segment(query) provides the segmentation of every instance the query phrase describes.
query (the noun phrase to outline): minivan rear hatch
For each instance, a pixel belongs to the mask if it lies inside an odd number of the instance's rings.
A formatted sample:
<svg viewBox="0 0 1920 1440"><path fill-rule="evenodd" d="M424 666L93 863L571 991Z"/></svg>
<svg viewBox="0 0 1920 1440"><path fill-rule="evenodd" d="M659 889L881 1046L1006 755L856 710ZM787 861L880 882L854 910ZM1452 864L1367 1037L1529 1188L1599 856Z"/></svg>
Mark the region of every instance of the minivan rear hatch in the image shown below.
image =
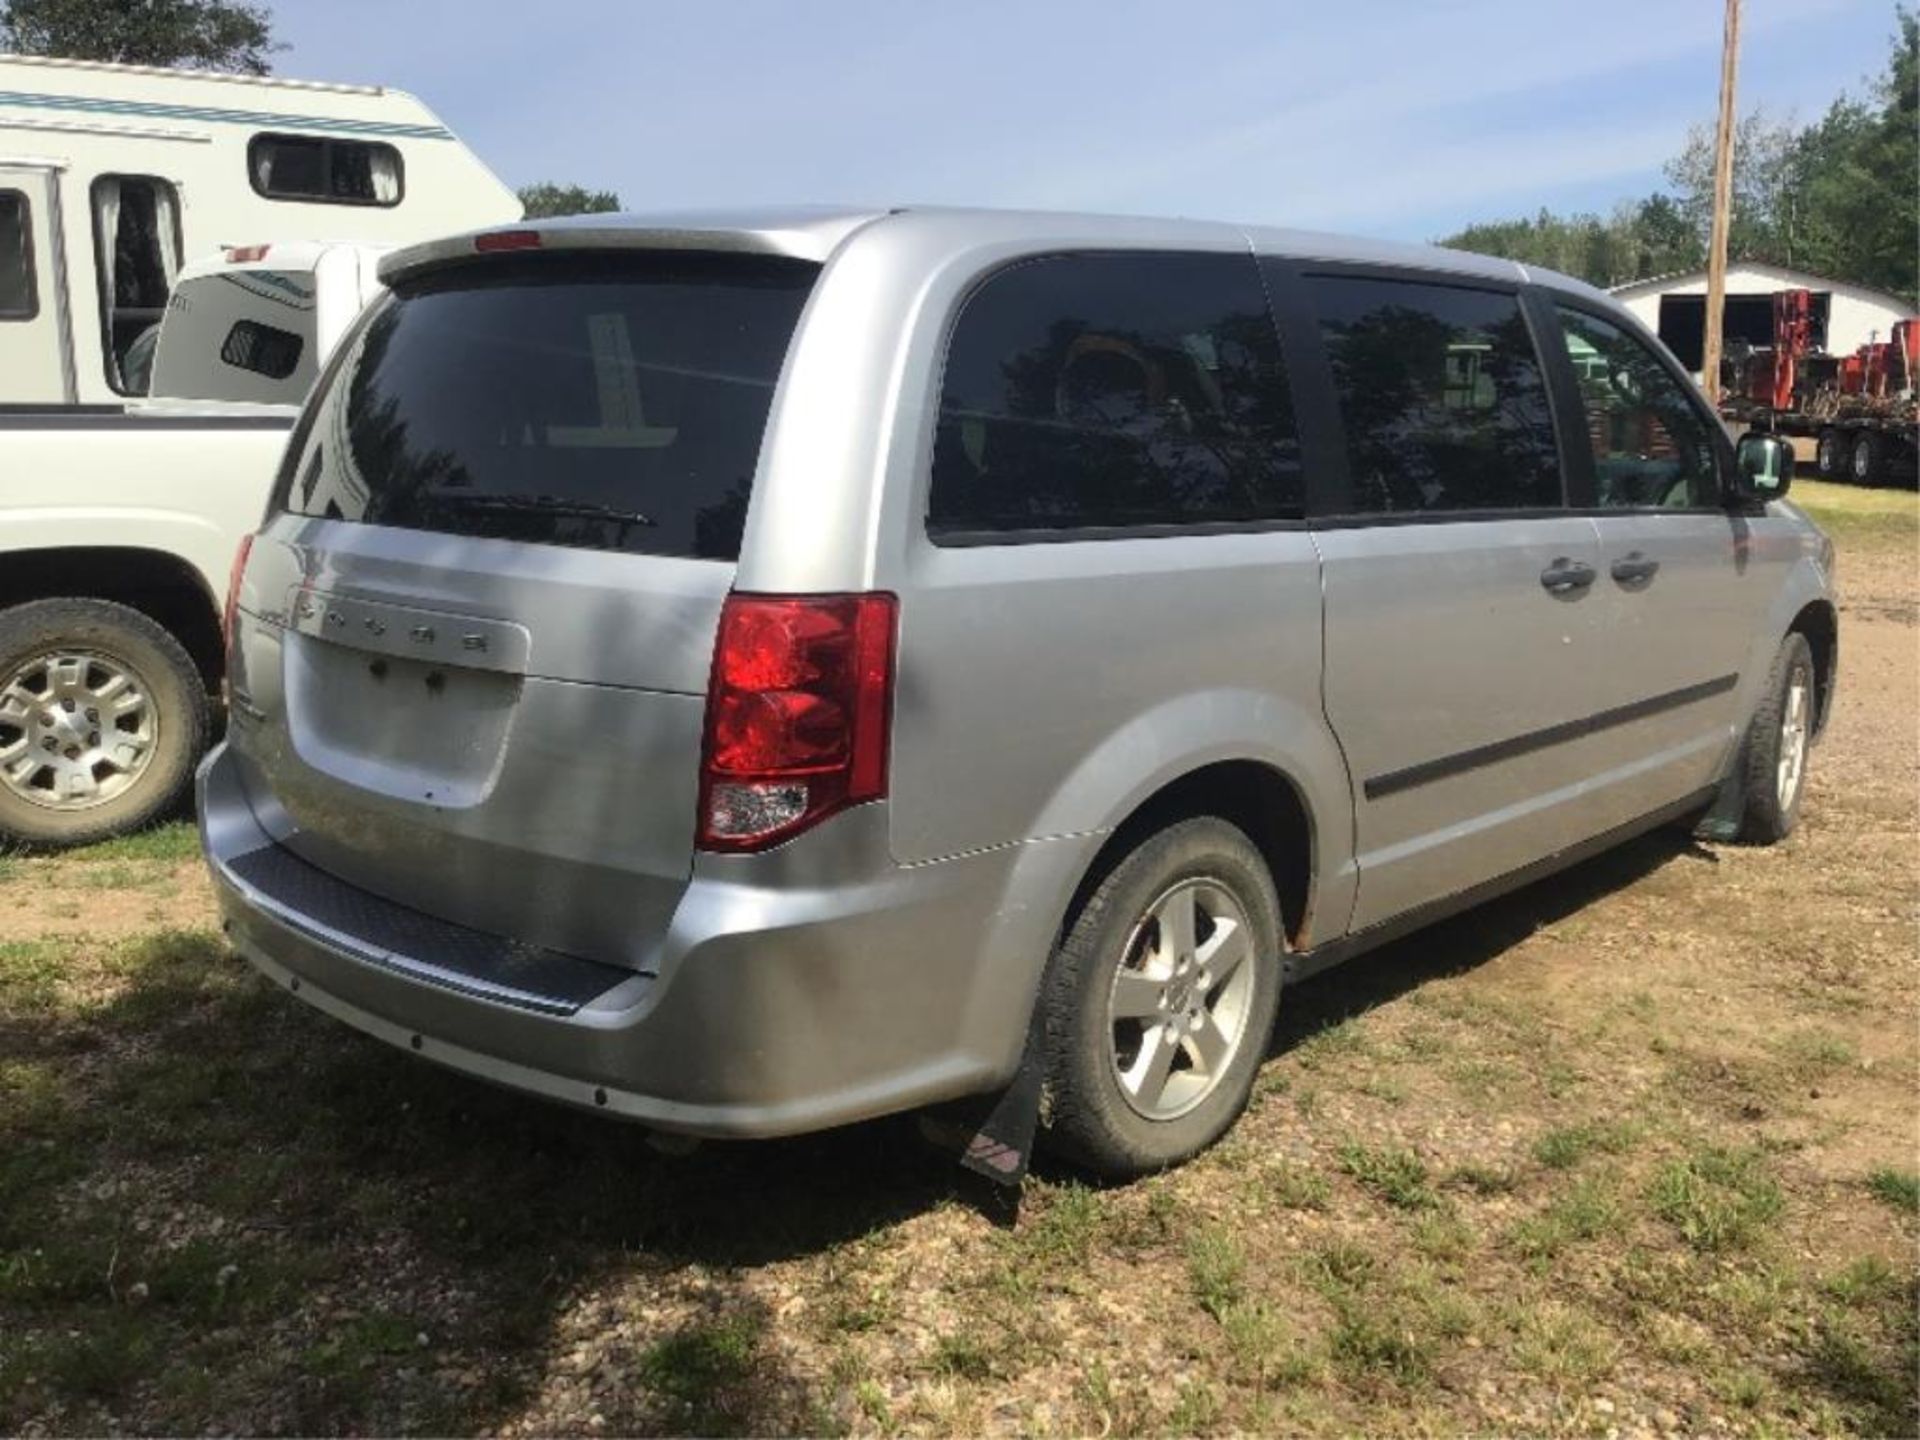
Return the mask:
<svg viewBox="0 0 1920 1440"><path fill-rule="evenodd" d="M233 645L234 747L255 810L286 849L335 880L461 926L647 971L691 870L704 701L718 617L732 577L773 391L818 265L766 254L598 249L485 256L402 274L335 358L293 436L269 517L244 566Z"/></svg>

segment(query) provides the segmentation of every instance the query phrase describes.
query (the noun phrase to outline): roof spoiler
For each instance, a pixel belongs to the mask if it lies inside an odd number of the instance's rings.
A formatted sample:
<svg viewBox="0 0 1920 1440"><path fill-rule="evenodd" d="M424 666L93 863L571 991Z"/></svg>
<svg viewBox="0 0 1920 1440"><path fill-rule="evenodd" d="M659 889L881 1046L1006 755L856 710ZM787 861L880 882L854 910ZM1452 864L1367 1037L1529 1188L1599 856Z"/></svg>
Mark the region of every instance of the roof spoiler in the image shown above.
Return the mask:
<svg viewBox="0 0 1920 1440"><path fill-rule="evenodd" d="M686 250L772 256L823 263L846 235L879 216L846 216L844 224L822 223L819 217L796 216L791 223L767 222L731 225L611 215L513 223L402 247L382 257L377 270L380 280L389 285L419 271L486 258L493 254L531 251Z"/></svg>

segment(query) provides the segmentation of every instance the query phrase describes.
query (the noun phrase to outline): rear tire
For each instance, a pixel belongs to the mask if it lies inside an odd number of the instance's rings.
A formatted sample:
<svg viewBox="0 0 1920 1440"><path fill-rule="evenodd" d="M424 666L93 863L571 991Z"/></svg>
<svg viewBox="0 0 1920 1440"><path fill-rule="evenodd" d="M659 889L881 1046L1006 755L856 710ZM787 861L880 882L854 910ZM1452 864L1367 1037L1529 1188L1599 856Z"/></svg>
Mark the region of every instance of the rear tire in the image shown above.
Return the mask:
<svg viewBox="0 0 1920 1440"><path fill-rule="evenodd" d="M1050 961L1041 994L1046 1083L1043 1111L1047 1146L1104 1176L1126 1179L1183 1162L1217 1140L1242 1113L1268 1044L1280 997L1282 929L1275 887L1262 856L1241 830L1213 816L1178 823L1146 839L1111 870L1083 906Z"/></svg>
<svg viewBox="0 0 1920 1440"><path fill-rule="evenodd" d="M1804 635L1794 631L1785 638L1776 656L1759 709L1751 721L1741 757L1745 803L1740 838L1750 844L1769 845L1784 839L1795 828L1806 783L1806 765L1819 700L1812 652Z"/></svg>
<svg viewBox="0 0 1920 1440"><path fill-rule="evenodd" d="M1855 483L1869 487L1878 487L1884 483L1887 466L1887 446L1883 436L1873 430L1862 430L1854 439L1851 451L1851 477Z"/></svg>
<svg viewBox="0 0 1920 1440"><path fill-rule="evenodd" d="M182 802L209 734L209 695L194 663L173 636L143 613L116 603L91 599L48 599L0 610L0 841L56 848L90 843L141 828L176 809Z"/></svg>
<svg viewBox="0 0 1920 1440"><path fill-rule="evenodd" d="M1840 481L1846 478L1850 456L1844 433L1835 429L1827 429L1820 432L1817 440L1815 454L1815 469L1819 478L1826 481Z"/></svg>

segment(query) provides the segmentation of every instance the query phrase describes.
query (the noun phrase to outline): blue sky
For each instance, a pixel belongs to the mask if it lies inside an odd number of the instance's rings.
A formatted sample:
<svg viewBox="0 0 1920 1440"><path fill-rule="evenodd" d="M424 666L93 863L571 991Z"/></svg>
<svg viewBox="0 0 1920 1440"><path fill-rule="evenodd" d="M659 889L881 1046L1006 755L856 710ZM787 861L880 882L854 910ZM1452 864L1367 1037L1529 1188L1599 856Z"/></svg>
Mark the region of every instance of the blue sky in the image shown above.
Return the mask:
<svg viewBox="0 0 1920 1440"><path fill-rule="evenodd" d="M633 210L799 201L1029 205L1201 216L1427 240L1467 222L1550 207L1603 209L1659 185L1661 165L1714 106L1722 6L1718 0L1367 0L1344 4L1210 0L917 3L913 0L272 0L285 75L383 83L417 93L512 185L549 178L614 189ZM1810 120L1839 92L1882 70L1895 20L1891 0L1746 0L1741 61L1741 104Z"/></svg>

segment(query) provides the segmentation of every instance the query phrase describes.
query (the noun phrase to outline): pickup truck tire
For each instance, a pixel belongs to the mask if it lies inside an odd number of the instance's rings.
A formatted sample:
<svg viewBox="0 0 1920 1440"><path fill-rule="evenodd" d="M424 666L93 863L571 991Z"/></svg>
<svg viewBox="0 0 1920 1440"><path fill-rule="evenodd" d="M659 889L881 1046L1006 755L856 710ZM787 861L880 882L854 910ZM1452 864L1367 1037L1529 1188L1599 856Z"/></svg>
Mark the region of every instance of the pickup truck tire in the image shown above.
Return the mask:
<svg viewBox="0 0 1920 1440"><path fill-rule="evenodd" d="M98 599L62 598L33 601L0 611L0 841L45 847L78 846L132 831L171 813L182 803L210 731L210 697L195 665L175 638L152 619L131 607Z"/></svg>
<svg viewBox="0 0 1920 1440"><path fill-rule="evenodd" d="M1812 653L1805 636L1795 631L1785 638L1776 656L1761 703L1752 720L1740 760L1745 791L1745 803L1740 839L1751 844L1773 844L1785 838L1795 828L1806 783L1806 766L1819 696Z"/></svg>
<svg viewBox="0 0 1920 1440"><path fill-rule="evenodd" d="M1047 1147L1105 1177L1126 1178L1162 1169L1191 1157L1221 1136L1241 1114L1269 1042L1280 996L1282 935L1276 890L1263 858L1243 832L1220 818L1203 816L1179 822L1147 838L1110 870L1079 911L1049 962L1040 998L1045 1070L1043 1120Z"/></svg>

